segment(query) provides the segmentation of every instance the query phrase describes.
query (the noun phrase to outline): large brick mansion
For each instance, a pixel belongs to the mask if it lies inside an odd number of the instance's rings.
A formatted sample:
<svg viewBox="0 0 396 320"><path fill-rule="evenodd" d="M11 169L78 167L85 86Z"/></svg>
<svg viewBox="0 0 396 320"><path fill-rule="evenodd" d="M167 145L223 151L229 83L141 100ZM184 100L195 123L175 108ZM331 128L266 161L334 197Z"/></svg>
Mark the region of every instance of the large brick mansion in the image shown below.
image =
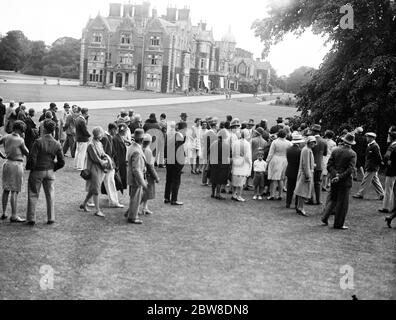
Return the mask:
<svg viewBox="0 0 396 320"><path fill-rule="evenodd" d="M166 15L159 17L157 11L153 9L150 17L150 3L144 2L138 5L111 3L109 17L104 17L99 14L94 18L89 20L83 31L81 50L80 85L113 87L161 92L183 91L192 89L199 90L228 89L239 90L243 85L253 84L261 90L266 91L270 75L270 68L268 63L253 59L253 54L247 51L236 47L235 38L230 31L219 41L214 40L212 30L208 30L206 24L201 22L196 26L192 25L188 8L178 9L168 7Z"/></svg>

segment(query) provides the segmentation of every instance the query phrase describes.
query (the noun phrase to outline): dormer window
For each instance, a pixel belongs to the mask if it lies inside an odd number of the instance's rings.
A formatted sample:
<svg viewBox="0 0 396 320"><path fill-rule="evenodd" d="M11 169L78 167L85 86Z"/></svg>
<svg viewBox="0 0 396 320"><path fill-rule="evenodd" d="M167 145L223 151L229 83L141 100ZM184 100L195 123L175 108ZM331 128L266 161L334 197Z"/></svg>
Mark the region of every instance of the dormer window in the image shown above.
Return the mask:
<svg viewBox="0 0 396 320"><path fill-rule="evenodd" d="M127 33L123 33L122 35L121 33L121 44L130 44L131 42L131 35Z"/></svg>
<svg viewBox="0 0 396 320"><path fill-rule="evenodd" d="M94 33L93 36L93 42L97 43L101 43L102 41L102 34L100 33Z"/></svg>
<svg viewBox="0 0 396 320"><path fill-rule="evenodd" d="M150 42L151 46L159 46L160 44L160 38L156 36L151 36L150 38Z"/></svg>

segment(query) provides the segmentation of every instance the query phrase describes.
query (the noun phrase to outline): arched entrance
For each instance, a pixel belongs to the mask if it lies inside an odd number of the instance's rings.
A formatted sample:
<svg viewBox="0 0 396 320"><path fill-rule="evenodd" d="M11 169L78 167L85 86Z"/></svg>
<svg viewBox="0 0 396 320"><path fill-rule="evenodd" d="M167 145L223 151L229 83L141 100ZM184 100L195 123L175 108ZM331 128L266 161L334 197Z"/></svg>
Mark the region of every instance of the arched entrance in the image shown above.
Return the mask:
<svg viewBox="0 0 396 320"><path fill-rule="evenodd" d="M122 74L120 73L118 73L116 74L115 87L122 88Z"/></svg>

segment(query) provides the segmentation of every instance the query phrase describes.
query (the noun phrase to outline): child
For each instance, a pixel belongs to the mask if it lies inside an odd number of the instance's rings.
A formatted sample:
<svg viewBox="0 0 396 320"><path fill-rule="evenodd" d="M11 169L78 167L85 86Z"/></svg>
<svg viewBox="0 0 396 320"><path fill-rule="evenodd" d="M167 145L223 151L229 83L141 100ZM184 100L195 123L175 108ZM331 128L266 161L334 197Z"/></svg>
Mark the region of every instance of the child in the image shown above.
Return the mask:
<svg viewBox="0 0 396 320"><path fill-rule="evenodd" d="M146 173L148 187L146 191L144 191L143 196L141 202L141 209L140 214L152 214L153 212L148 209L147 201L155 198L155 183L159 183L159 178L157 173L154 167L154 158L150 146L152 141L152 137L148 134L145 133L143 143L143 151L145 155L146 161L147 175Z"/></svg>
<svg viewBox="0 0 396 320"><path fill-rule="evenodd" d="M263 160L264 156L264 153L262 149L260 149L257 156L257 160L255 160L253 165L254 173L254 177L253 182L255 193L253 197L254 200L259 199L257 200L262 200L261 191L264 187L264 174L267 168L267 162Z"/></svg>

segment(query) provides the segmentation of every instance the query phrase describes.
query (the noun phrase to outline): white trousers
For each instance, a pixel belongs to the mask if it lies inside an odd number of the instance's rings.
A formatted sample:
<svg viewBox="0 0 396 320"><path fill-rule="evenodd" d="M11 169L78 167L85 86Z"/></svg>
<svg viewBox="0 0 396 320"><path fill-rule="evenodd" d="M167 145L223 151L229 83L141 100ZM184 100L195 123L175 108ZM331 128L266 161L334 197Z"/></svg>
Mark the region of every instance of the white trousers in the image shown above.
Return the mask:
<svg viewBox="0 0 396 320"><path fill-rule="evenodd" d="M383 207L381 208L391 211L395 208L395 201L396 193L395 195L396 189L396 176L392 177L386 176L385 183L385 195L383 201Z"/></svg>
<svg viewBox="0 0 396 320"><path fill-rule="evenodd" d="M88 144L90 143L86 142L77 142L76 145L76 150L74 162L74 165L76 169L80 170L84 169L85 162Z"/></svg>
<svg viewBox="0 0 396 320"><path fill-rule="evenodd" d="M119 204L118 195L115 182L115 177L114 179L115 174L115 170L113 168L112 170L106 173L104 179L104 184L108 197L109 201L109 205L117 205Z"/></svg>

